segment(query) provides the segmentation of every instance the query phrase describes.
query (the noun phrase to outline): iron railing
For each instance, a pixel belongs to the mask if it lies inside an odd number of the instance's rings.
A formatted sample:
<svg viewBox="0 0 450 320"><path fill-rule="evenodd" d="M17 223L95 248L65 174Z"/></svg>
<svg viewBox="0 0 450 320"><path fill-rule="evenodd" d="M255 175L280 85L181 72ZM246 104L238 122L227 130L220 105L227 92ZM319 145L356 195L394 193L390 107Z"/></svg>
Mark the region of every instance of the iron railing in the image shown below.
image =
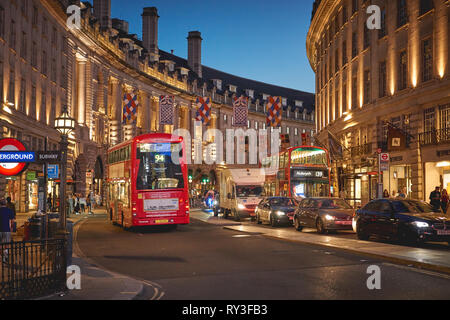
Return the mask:
<svg viewBox="0 0 450 320"><path fill-rule="evenodd" d="M445 143L449 143L450 141L450 128L444 128L444 129L428 131L429 132L424 132L419 134L419 139L420 145L433 145Z"/></svg>
<svg viewBox="0 0 450 320"><path fill-rule="evenodd" d="M66 256L66 241L63 239L51 239L49 240L16 242L6 243L0 243L0 255L1 259L0 276L0 300L15 300L30 299L49 295L66 290L66 271L67 267Z"/></svg>

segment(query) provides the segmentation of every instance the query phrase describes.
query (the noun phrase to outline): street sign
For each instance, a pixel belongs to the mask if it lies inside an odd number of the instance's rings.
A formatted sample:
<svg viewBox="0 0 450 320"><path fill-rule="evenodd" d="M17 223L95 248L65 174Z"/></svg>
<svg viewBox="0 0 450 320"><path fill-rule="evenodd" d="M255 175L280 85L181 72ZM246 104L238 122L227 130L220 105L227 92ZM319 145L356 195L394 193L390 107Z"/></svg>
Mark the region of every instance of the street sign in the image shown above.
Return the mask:
<svg viewBox="0 0 450 320"><path fill-rule="evenodd" d="M57 165L48 165L48 170L47 168L48 175L48 179L58 179L59 177L59 166Z"/></svg>
<svg viewBox="0 0 450 320"><path fill-rule="evenodd" d="M385 171L389 171L389 162L380 162L380 171L384 172Z"/></svg>
<svg viewBox="0 0 450 320"><path fill-rule="evenodd" d="M390 158L389 153L381 153L381 161L389 162Z"/></svg>
<svg viewBox="0 0 450 320"><path fill-rule="evenodd" d="M35 171L28 171L26 176L26 180L29 181L31 181L36 180L37 176Z"/></svg>
<svg viewBox="0 0 450 320"><path fill-rule="evenodd" d="M59 151L41 151L36 153L36 162L39 163L43 164L44 163L59 163L61 160L61 152Z"/></svg>
<svg viewBox="0 0 450 320"><path fill-rule="evenodd" d="M32 157L34 162L34 153L26 153L26 149L24 145L17 139L8 138L0 140L0 153L2 153L1 159L4 159L0 163L0 175L11 176L15 176L22 172L26 166L26 162L30 162ZM21 161L19 162L10 162L12 161Z"/></svg>

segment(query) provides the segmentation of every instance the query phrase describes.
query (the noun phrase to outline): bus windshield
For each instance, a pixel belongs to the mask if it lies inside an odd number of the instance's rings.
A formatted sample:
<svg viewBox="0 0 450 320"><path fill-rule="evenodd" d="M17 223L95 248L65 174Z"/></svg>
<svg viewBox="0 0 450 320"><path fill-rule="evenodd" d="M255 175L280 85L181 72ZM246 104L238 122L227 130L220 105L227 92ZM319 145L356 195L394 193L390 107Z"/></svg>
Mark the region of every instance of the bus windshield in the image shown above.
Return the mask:
<svg viewBox="0 0 450 320"><path fill-rule="evenodd" d="M327 154L325 150L314 148L299 148L292 151L291 156L291 165L313 165L328 166Z"/></svg>
<svg viewBox="0 0 450 320"><path fill-rule="evenodd" d="M181 150L179 144L163 143L142 143L137 145L137 158L139 165L139 167L136 186L137 190L152 190L175 189L179 189L184 188L184 180L181 165L173 163L172 158L172 151L177 150Z"/></svg>
<svg viewBox="0 0 450 320"><path fill-rule="evenodd" d="M258 197L262 194L263 190L263 187L261 186L236 186L236 189L237 197Z"/></svg>

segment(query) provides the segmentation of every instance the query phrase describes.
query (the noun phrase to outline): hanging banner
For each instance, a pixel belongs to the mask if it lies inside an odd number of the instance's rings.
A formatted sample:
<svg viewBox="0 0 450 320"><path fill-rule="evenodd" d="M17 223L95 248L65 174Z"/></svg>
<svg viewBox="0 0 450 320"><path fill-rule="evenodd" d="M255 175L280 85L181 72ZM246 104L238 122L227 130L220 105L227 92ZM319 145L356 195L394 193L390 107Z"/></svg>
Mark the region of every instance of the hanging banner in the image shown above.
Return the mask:
<svg viewBox="0 0 450 320"><path fill-rule="evenodd" d="M198 97L196 101L197 108L196 119L197 121L201 121L204 125L207 125L211 120L211 99L208 97Z"/></svg>
<svg viewBox="0 0 450 320"><path fill-rule="evenodd" d="M267 118L266 122L268 127L272 127L277 128L281 127L282 113L282 98L280 97L268 97L267 106Z"/></svg>
<svg viewBox="0 0 450 320"><path fill-rule="evenodd" d="M173 125L174 123L174 96L161 95L160 98L160 113L159 111L160 119L160 125Z"/></svg>
<svg viewBox="0 0 450 320"><path fill-rule="evenodd" d="M137 121L137 111L139 103L138 102L138 96L136 92L131 92L133 93L125 93L123 99L123 124L128 125L135 125Z"/></svg>
<svg viewBox="0 0 450 320"><path fill-rule="evenodd" d="M247 127L248 125L248 97L247 97L242 96L238 98L236 96L233 100L233 110L234 122L233 126L236 127Z"/></svg>

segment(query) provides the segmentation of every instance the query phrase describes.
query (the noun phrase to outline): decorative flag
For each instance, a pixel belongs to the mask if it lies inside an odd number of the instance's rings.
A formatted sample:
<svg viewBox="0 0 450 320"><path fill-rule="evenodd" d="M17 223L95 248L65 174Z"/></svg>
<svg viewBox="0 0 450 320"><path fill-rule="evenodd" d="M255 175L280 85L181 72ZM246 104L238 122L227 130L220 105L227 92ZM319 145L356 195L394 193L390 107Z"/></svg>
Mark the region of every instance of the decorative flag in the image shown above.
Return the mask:
<svg viewBox="0 0 450 320"><path fill-rule="evenodd" d="M197 107L196 120L198 121L202 121L202 123L206 125L210 122L211 118L211 99L208 97L198 97L196 101Z"/></svg>
<svg viewBox="0 0 450 320"><path fill-rule="evenodd" d="M126 93L124 94L123 115L123 124L129 125L130 124L136 124L137 120L137 109L139 104L138 101L138 97L136 92L132 92L134 93Z"/></svg>
<svg viewBox="0 0 450 320"><path fill-rule="evenodd" d="M174 96L161 95L160 98L160 125L173 125L174 121Z"/></svg>
<svg viewBox="0 0 450 320"><path fill-rule="evenodd" d="M234 127L247 127L248 125L248 97L241 96L240 98L235 97L233 100L233 105L234 123Z"/></svg>
<svg viewBox="0 0 450 320"><path fill-rule="evenodd" d="M280 97L268 97L267 106L267 118L266 122L268 127L273 127L277 128L281 127L282 111L282 98Z"/></svg>
<svg viewBox="0 0 450 320"><path fill-rule="evenodd" d="M342 159L343 157L343 151L344 147L343 146L335 136L329 131L328 132L328 149L333 159Z"/></svg>

